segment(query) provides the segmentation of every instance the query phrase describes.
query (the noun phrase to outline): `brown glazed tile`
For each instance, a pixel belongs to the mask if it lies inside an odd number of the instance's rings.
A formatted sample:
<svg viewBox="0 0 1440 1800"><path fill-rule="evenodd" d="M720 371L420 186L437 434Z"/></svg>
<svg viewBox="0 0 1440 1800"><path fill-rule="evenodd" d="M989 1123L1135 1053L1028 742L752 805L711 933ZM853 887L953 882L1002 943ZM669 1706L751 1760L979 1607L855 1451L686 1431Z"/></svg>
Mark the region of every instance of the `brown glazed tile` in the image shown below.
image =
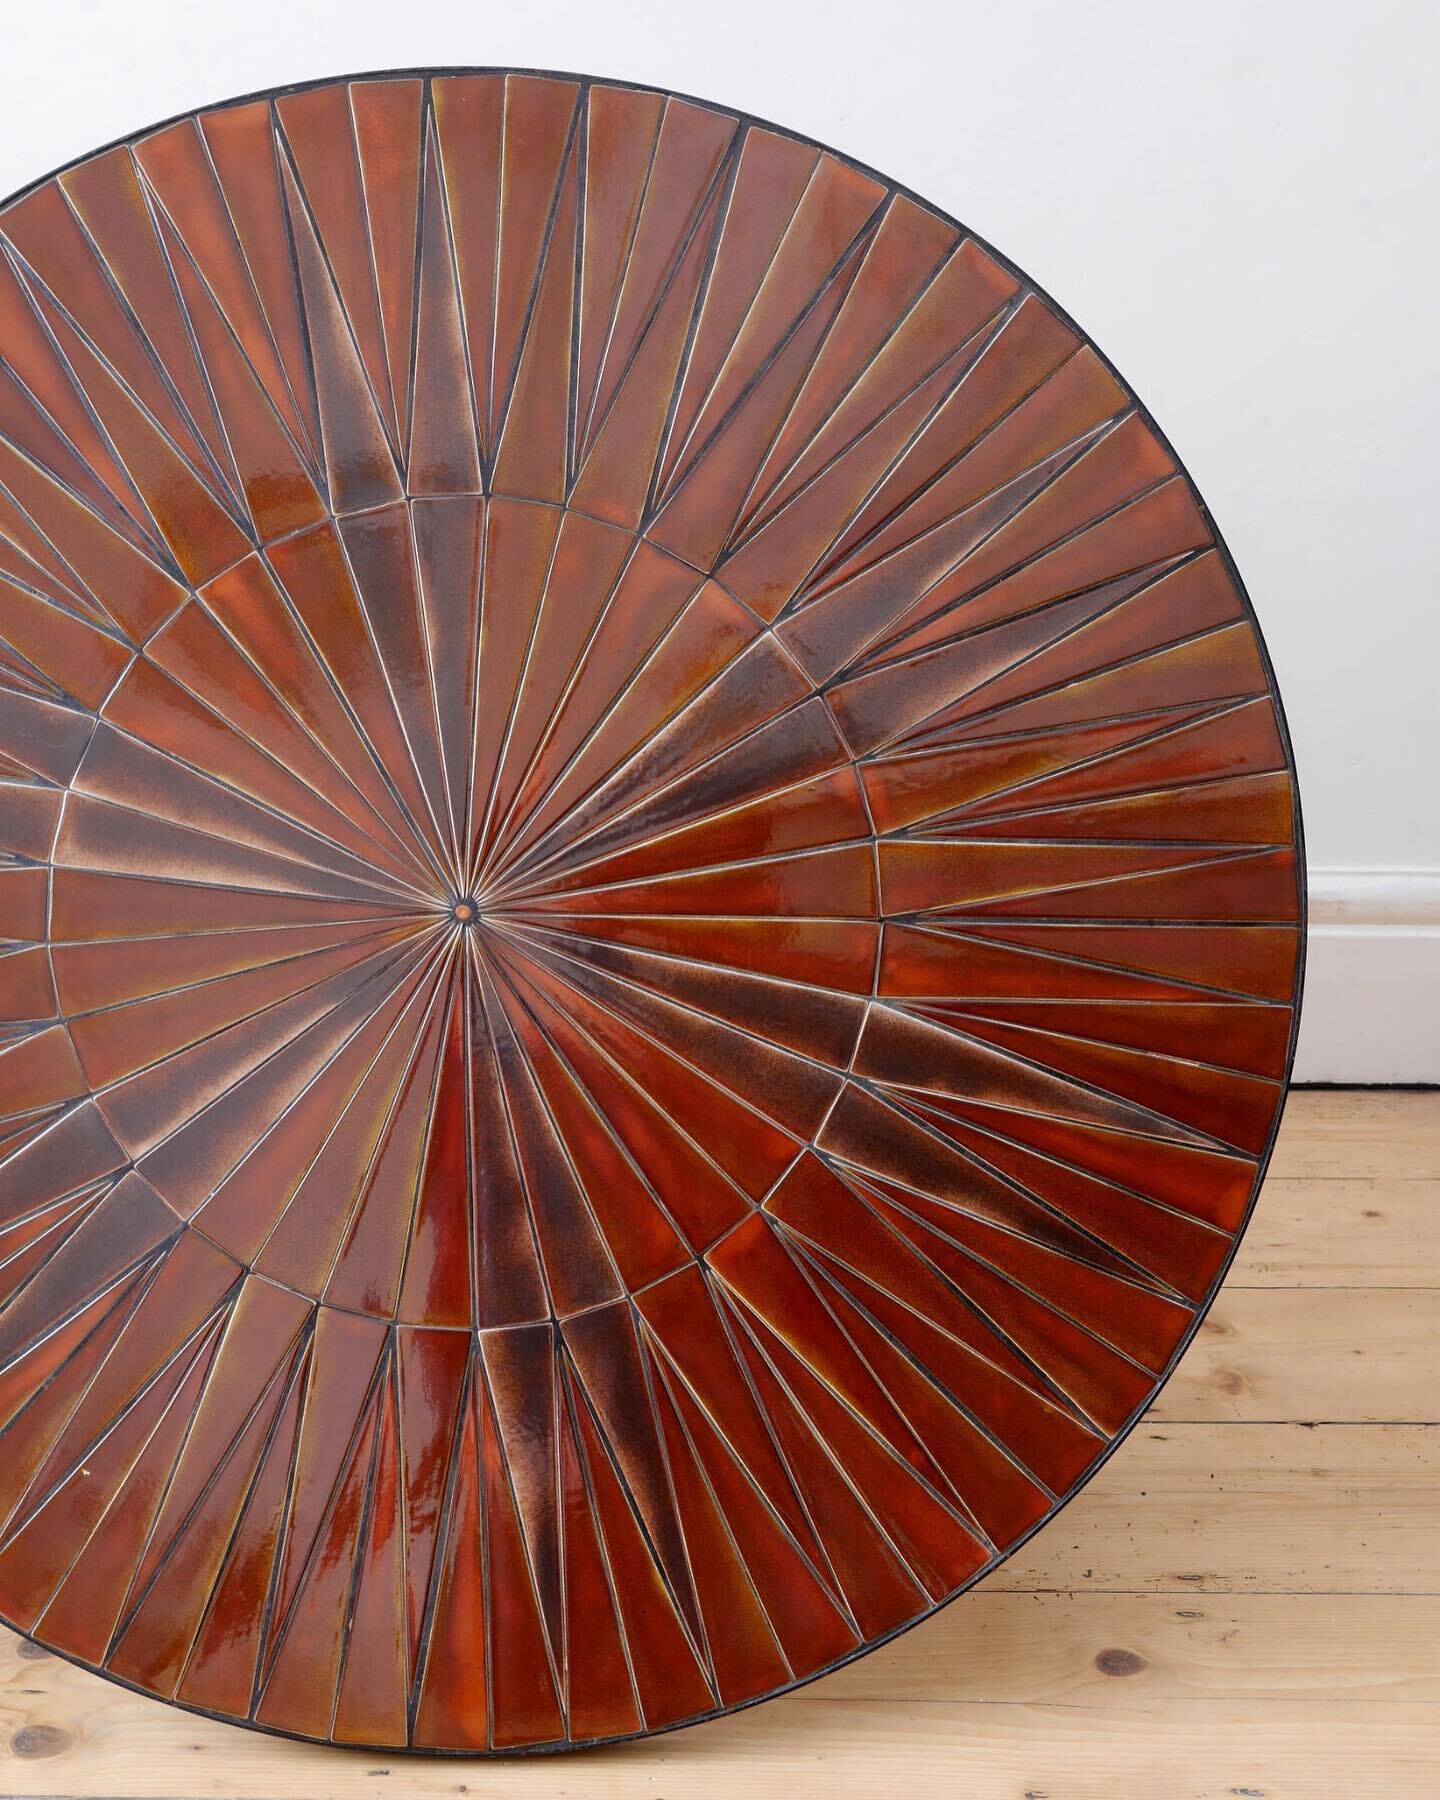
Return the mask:
<svg viewBox="0 0 1440 1800"><path fill-rule="evenodd" d="M191 1709L328 1743L463 1754L555 1749L664 1729L789 1688L916 1621L985 1573L1071 1494L1155 1394L1226 1269L1267 1160L1293 1044L1303 897L1293 765L1263 645L1230 561L1175 457L1112 367L1032 284L943 214L829 151L715 106L617 84L510 73L411 72L303 87L201 112L93 156L0 208L0 1618L77 1661Z"/></svg>

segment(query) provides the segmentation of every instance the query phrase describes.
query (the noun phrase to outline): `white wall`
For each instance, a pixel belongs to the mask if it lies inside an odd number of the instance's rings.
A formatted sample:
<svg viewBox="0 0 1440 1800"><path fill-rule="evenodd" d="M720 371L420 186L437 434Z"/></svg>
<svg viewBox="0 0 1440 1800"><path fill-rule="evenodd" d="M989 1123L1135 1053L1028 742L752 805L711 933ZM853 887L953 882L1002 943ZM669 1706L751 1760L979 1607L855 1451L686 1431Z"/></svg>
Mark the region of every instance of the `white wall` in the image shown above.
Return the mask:
<svg viewBox="0 0 1440 1800"><path fill-rule="evenodd" d="M1308 1079L1440 1079L1440 806L1434 721L1440 644L1439 343L1436 218L1440 216L1440 7L1431 0L1207 0L1200 5L1151 0L709 0L508 0L504 6L387 0L41 0L9 34L0 81L0 195L110 139L178 111L262 86L372 68L430 63L497 63L582 70L678 88L774 119L874 165L964 219L1044 284L1109 353L1158 417L1206 496L1245 574L1273 654L1295 738L1318 907L1299 1074Z"/></svg>

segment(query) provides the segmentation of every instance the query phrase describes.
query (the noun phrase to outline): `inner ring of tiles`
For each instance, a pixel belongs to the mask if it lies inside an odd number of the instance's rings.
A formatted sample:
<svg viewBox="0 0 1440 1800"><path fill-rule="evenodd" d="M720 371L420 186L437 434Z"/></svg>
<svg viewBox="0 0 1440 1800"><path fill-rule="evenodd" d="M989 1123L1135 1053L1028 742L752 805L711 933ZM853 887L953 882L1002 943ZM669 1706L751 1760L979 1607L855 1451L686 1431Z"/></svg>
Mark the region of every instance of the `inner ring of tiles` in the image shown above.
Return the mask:
<svg viewBox="0 0 1440 1800"><path fill-rule="evenodd" d="M0 1616L76 1660L188 1707L326 1741L461 1752L561 1746L658 1729L757 1699L853 1656L969 1585L1070 1494L1151 1397L1217 1284L1255 1192L1289 1067L1299 910L1292 772L1257 631L1193 489L1120 380L1040 294L953 223L837 156L706 104L615 85L497 73L341 81L194 115L78 164L0 211Z"/></svg>

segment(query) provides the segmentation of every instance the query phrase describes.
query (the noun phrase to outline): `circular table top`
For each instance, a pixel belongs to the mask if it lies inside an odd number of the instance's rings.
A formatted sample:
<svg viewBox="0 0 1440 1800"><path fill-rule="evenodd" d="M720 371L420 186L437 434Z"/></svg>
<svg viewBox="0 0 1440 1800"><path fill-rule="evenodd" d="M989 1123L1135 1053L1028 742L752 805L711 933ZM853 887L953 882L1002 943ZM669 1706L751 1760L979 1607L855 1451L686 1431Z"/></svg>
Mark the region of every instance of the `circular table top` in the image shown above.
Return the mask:
<svg viewBox="0 0 1440 1800"><path fill-rule="evenodd" d="M0 1618L112 1678L236 1722L343 1743L461 1752L555 1747L657 1730L772 1695L866 1650L970 1585L1056 1510L1152 1399L1226 1269L1272 1141L1292 1044L1302 906L1292 765L1265 652L1229 558L1175 456L1109 363L1031 282L945 215L831 151L707 103L609 82L489 71L331 81L190 115L77 163L0 210Z"/></svg>

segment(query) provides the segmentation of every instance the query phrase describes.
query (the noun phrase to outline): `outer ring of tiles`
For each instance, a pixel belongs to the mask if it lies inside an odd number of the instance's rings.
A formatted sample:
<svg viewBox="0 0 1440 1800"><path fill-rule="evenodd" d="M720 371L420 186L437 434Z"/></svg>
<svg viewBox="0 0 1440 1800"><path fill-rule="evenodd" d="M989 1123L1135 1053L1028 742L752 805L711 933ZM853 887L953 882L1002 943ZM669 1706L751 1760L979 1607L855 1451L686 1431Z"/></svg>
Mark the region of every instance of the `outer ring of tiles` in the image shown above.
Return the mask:
<svg viewBox="0 0 1440 1800"><path fill-rule="evenodd" d="M326 187L326 97L345 85L324 82L255 96L278 128L282 159L275 165L292 270L307 334L288 346L278 311L280 288L266 285L259 216L239 224L240 190L226 185L225 150L207 139L211 168L241 242L258 329L240 292L222 298L223 272L154 147L186 134L199 122L219 135L246 115L246 102L227 103L129 138L56 174L0 207L0 233L7 239L4 271L22 309L6 315L40 327L35 362L22 345L5 363L19 374L23 406L54 424L66 392L43 388L47 355L61 358L99 428L86 489L29 413L5 415L0 437L22 461L6 462L3 498L11 503L1 524L11 560L2 572L13 610L23 595L73 634L54 668L41 667L50 640L31 639L4 691L51 705L45 683L63 687L80 662L65 666L83 624L146 653L113 681L101 679L111 665L80 671L93 685L96 712L132 680L152 644L258 548L271 565L286 543L401 506L413 546L416 519L474 491L489 545L506 533L506 491L639 535L758 621L755 639L780 644L820 693L870 811L876 864L888 858L910 905L894 904L884 891L874 905L881 940L908 937L890 960L899 988L881 986L878 942L875 973L843 1075L822 1122L810 1134L791 1127L795 1160L750 1199L751 1209L714 1235L692 1222L681 1263L656 1275L634 1246L621 1255L610 1227L597 1227L619 1278L619 1304L637 1322L624 1353L644 1369L652 1446L645 1452L619 1427L623 1415L612 1378L618 1364L576 1347L615 1302L579 1290L562 1303L545 1240L531 1208L547 1313L495 1322L472 1257L468 1325L436 1302L434 1285L409 1297L403 1284L388 1298L392 1322L361 1392L350 1396L356 1425L342 1444L326 1444L319 1424L325 1403L342 1392L344 1321L385 1316L385 1306L357 1290L339 1294L333 1281L342 1263L331 1259L324 1304L287 1340L254 1397L250 1413L232 1431L220 1466L201 1479L186 1465L192 1434L167 1430L195 1416L222 1370L233 1387L245 1320L322 1290L295 1277L291 1267L265 1266L258 1251L201 1222L168 1237L146 1237L149 1195L190 1226L198 1210L161 1176L164 1134L147 1136L143 1105L131 1116L112 1095L125 1081L141 1079L94 1021L95 1011L58 1002L54 1018L71 1045L83 1080L61 1095L51 1070L57 1038L46 1039L44 1016L23 1017L8 1044L11 1068L40 1084L11 1111L0 1165L0 1269L13 1279L0 1309L1 1380L22 1400L4 1426L19 1479L11 1479L0 1556L0 1601L6 1618L49 1647L112 1678L213 1716L284 1734L444 1753L561 1748L637 1735L713 1716L790 1689L907 1629L992 1569L1080 1487L1119 1443L1173 1367L1220 1284L1266 1167L1295 1040L1305 899L1293 759L1258 629L1227 552L1163 437L1104 360L1046 295L957 223L870 170L746 115L619 83L503 71L412 72L355 78L347 96L355 169L329 164L331 175L356 182L370 219L370 290L346 266L345 219ZM1287 986L1254 966L1254 957L1198 971L1188 965L1183 975L1149 943L1124 974L1154 990L1134 1014L1176 1033L1172 1043L1147 1028L1143 1045L1086 1035L1097 1031L1095 997L1087 1012L1078 990L1120 975L1094 948L1104 916L1079 910L1060 923L1005 909L1017 881L1010 866L997 879L1011 885L986 916L957 876L930 871L917 926L914 884L905 889L905 861L942 851L954 860L954 845L981 841L998 864L995 844L1031 843L1039 819L1065 855L1107 850L1113 859L1097 879L1115 892L1171 870L1194 871L1200 862L1223 884L1240 867L1269 859L1279 872L1247 891L1261 896L1255 912L1222 893L1209 911L1121 910L1128 939L1225 931L1292 939L1293 976ZM517 993L516 946L532 948L537 895L544 901L544 881L486 889L486 880L506 866L492 822L499 772L484 810L486 824L457 801L433 654L428 664L437 714L435 758L427 768L420 757L415 720L397 712L433 840L413 849L407 863L385 835L385 794L365 797L398 887L424 890L411 936L423 937L425 974L397 1002L399 1022L438 1019L448 1000L436 1008L444 970L494 963L474 984L505 978ZM510 329L511 351L491 350L487 413L478 390L476 343L495 345L507 328L503 250L491 310L478 327L472 322L457 209L467 192L458 151L452 155L437 95L452 100L453 141L476 120L462 121L461 97L471 99L508 76L508 111L501 109L496 148L507 173L497 242L524 241L521 206L544 137L544 104L574 87L544 203L527 223L539 227L532 271ZM927 657L956 653L958 640L1048 608L1071 607L1050 634L1017 636L987 682L1027 669L1113 619L1126 604L1163 593L1192 628L1173 641L1128 640L1123 653L1036 682L988 708L992 730L969 730L963 713L935 724L945 711L932 696L909 719L900 689L886 685L896 663L922 667ZM605 217L597 171L624 164L627 108L654 121L644 179L632 171L632 218L612 228L618 253L616 283L599 333L586 317L584 286L572 292L566 341L574 400L568 405L558 475L524 447L542 440L549 419L534 396L537 356L526 362L547 326L545 274L560 267L550 252L572 228L574 265L588 287L604 286ZM1250 689L1204 686L1146 690L1150 704L1128 712L1112 708L1057 723L1033 703L1084 680L1156 660L1228 631L1258 672ZM255 1539L266 1481L280 1481L278 1445L289 1445L276 1514L287 1540L272 1554L247 1707L201 1703L194 1676L224 1660L228 1579ZM643 355L658 339L664 298L695 281L662 436L652 448L643 501L625 498L624 453L638 441L633 422L607 442L604 429L628 402ZM238 1478L245 1454L260 1445L233 1510L221 1557L173 1681L134 1647L148 1632L157 1658L166 1608L158 1602L188 1555L229 1475ZM1033 748L1082 725L1108 737L1093 753L1012 771L998 786L1010 806L984 803L993 790L962 780L966 804L952 805L954 781L914 810L898 777L892 785L873 771L890 760L903 775L926 762L973 764L1017 743ZM968 955L1013 970L1017 951L1064 969L1077 991L1048 994L1045 1024L1023 1024L992 994L968 992L914 966L940 944L965 943ZM1094 1447L1066 1480L1037 1478L1031 1435L1007 1437L998 1415L983 1417L986 1397L957 1374L961 1347L983 1364L1006 1368L1016 1406L1040 1397L1061 1436L1081 1422ZM166 1363L127 1391L120 1382L152 1324L175 1323L171 1296L163 1315L158 1299L178 1244L192 1256L217 1255L239 1274L240 1287L228 1287L200 1317L186 1320ZM643 294L638 279L627 316L626 282L652 245L646 241L644 200L671 194L666 156L697 150L708 121L724 121L729 135L715 165L682 210L683 231L659 247L669 254L662 287ZM92 747L63 782L43 755L61 754L22 736L22 758L6 748L18 812L35 801L30 789L66 796L49 863L105 873L90 848L63 860L61 835L92 803L113 804L120 788L96 783ZM1095 1366L1062 1378L1052 1343L996 1296L1043 1309L1046 1295L1036 1292L1042 1254L1060 1254L1093 1285L1095 1293L1048 1295L1065 1329L1075 1328L1097 1364L1143 1372L1143 1379L1098 1378ZM941 1141L990 1184L989 1204L936 1235L942 1194L899 1180L893 1154ZM820 498L846 460L865 463L861 448L887 418L896 436L848 511L829 520L820 553L792 568L787 535L808 504L823 510ZM436 1375L443 1356L435 1345L471 1331L463 1369L450 1370L447 1473L438 1507L417 1479L427 1447L414 1435L425 1389L422 1361ZM452 325L467 336L462 365L474 400L469 446L427 429L445 368L445 300L427 298L427 279L440 266L454 278ZM1157 1163L1209 1157L1248 1165L1242 1192L1228 1191L1223 1204L1172 1168L1157 1195L1133 1172L1127 1184L1097 1148L1126 1138ZM1084 542L1088 532L1122 521L1124 542L1107 584L1091 568L1083 584L996 601L1007 584L1031 579L1046 556ZM120 1141L120 1163L93 1174L76 1153L37 1202L24 1184L64 1120L75 1137L93 1112ZM807 1305L818 1296L832 1342L786 1345L784 1304L766 1292L752 1241L785 1244L785 1279L800 1274ZM626 1590L624 1574L639 1572L675 1633L668 1655L690 1656L701 1704L667 1698L657 1667L645 1667L639 1590ZM725 1410L726 1381L701 1366L664 1304L676 1301L715 1307L734 1391L765 1401L754 1418ZM140 197L174 291L145 285L150 271L131 260L130 225L103 173L113 155L138 159L134 194ZM418 94L414 208L399 249L385 245L386 187L397 140L388 134ZM64 194L61 218L67 231L78 221L81 240L103 264L108 297L68 286L63 256L50 273L59 224L42 220L32 234L19 215ZM954 283L942 310L960 341L948 344L954 362L911 365L890 389L883 388L887 350L892 364L919 334L924 298L948 277ZM669 831L653 823L638 845L613 828L645 803L610 796L577 822L575 807L555 816L587 842L609 829L611 860L621 863ZM239 388L225 381L258 383L298 466L281 480L263 452L244 440ZM481 1003L497 1058L501 1029L530 1072L555 1038L557 1022L524 1044L520 1021L546 1004L543 980L514 1013ZM1166 863L1154 854L1163 834L1148 832L1151 864L1136 863L1137 821L1115 822L1127 806L1136 814L1157 794L1169 806L1175 844L1201 845ZM916 553L969 508L1011 494L960 557L932 564ZM57 957L59 900L69 875L46 873L48 934L42 941L62 999L79 978L60 972L85 942L93 963L98 939L65 938ZM933 256L884 318L876 311L888 272L908 266L899 252L888 264L880 243L898 243L906 231L932 247ZM877 566L904 564L901 599L857 633L842 622L846 607L862 609ZM137 555L144 568L123 591L82 566L85 533L109 532L111 557ZM1244 1058L1231 1038L1216 1044L1210 1059L1197 1048L1204 1040L1180 1031L1182 1006L1231 1009L1226 1025L1242 1028ZM34 488L34 504L16 495L38 466L44 479L82 497L89 522L76 513L25 536L53 494ZM1155 1236L1138 1235L1118 1211L1158 1211L1186 1241L1160 1274L1150 1261L1165 1262ZM1055 356L1029 365L1031 386L1002 384L1006 361L1038 353L1016 342L1021 321L1039 337L1054 333ZM42 1416L61 1389L39 1370L45 1350L68 1338L57 1368L84 1377L74 1402L47 1421ZM550 1460L536 1465L526 1443L536 1370L544 1363ZM55 1519L88 1519L72 1563L56 1572L35 1543L54 1536ZM123 1508L148 1522L132 1568L118 1572L106 1563ZM974 572L986 545L1029 523L1041 529L1023 556L1001 557L982 579ZM1136 512L1162 496L1189 520L1177 537L1148 538ZM585 1174L557 1114L559 1088L526 1076L582 1188ZM614 1646L608 1675L586 1671L581 1617L568 1614L583 1593L596 1638ZM565 865L555 819L533 829L548 855L521 846L511 867ZM738 203L769 193L777 236L767 246L744 243L745 222L754 210ZM354 845L329 856L321 896L355 895ZM875 1543L847 1563L854 1525L826 1514L843 1493L874 1528ZM886 1244L906 1243L907 1263L866 1263L856 1234L883 1223ZM1095 483L1090 511L1043 520L1066 480ZM442 1652L467 1649L485 1662L484 1679L444 1686ZM370 1648L386 1633L396 1645L397 1694L378 1694ZM388 1543L406 1537L412 1555L418 1542L431 1557L416 1599ZM105 1502L92 1518L76 1499L77 1484L110 1455ZM81 1617L124 1588L101 1654L83 1647L94 1623ZM822 260L826 229L873 183L869 209ZM849 431L836 423L867 379L886 403ZM623 952L622 978L630 988L677 943ZM185 322L197 365L172 360L177 345L146 324L161 316ZM999 386L995 418L956 424L967 402L990 379ZM910 1579L917 1603L889 1618L877 1597L885 1581ZM145 354L128 363L134 345L107 337L106 308L117 299ZM996 304L962 335L952 322L977 302L975 282L995 281ZM1029 461L1005 462L1002 439L1027 406ZM966 1055L948 1088L927 1071L963 1039ZM528 1195L536 1179L523 1165L528 1141L516 1125L512 1096L510 1142ZM43 861L21 847L3 870L24 885ZM743 465L739 505L717 472L727 450ZM156 568L184 597L163 610L146 584ZM375 620L353 542L345 538L363 617ZM482 1550L471 1571L460 1521L468 1503ZM608 1077L620 1059L604 1056L574 1085L594 1100L602 1063ZM1185 836L1180 798L1203 813L1210 836ZM596 991L565 976L556 993L581 1009ZM663 1185L628 1157L638 1191L664 1201ZM131 1237L129 1267L104 1265L110 1239ZM632 667L608 705L644 693L644 676ZM1128 753L1147 774L1116 783L1105 774ZM286 512L309 482L324 517ZM888 1487L916 1489L910 1514L889 1511ZM325 1625L340 1625L342 1653L332 1666L325 1663ZM485 929L512 932L508 951L477 950ZM424 585L416 601L422 629L441 641ZM411 243L411 313L405 318L404 282L393 277ZM525 820L519 771L502 824ZM1256 820L1273 820L1283 799L1289 834L1265 837ZM1147 1083L1170 1054L1165 1107ZM615 779L615 764L593 769L583 798ZM1066 1202L1036 1172L1064 1165ZM399 487L368 487L388 454ZM163 457L179 460L162 474L145 433L158 428ZM647 1014L642 1037L663 1037L668 1014ZM942 1552L925 1532L948 1519L952 1541ZM360 717L360 736L375 749L379 728L375 717ZM909 1044L876 1042L879 1016ZM479 1607L463 1611L466 1580L480 1580ZM549 1346L548 1357L516 1349L538 1332ZM767 859L753 848L731 867L744 873ZM443 786L451 814L449 844L435 796ZM571 1076L593 1030L568 1045ZM236 554L228 560L212 552L237 527ZM6 1171L23 1188L21 1205L6 1202ZM1208 1229L1201 1275L1187 1262ZM969 606L967 628L959 633L943 622ZM771 1044L748 1018L742 1042ZM374 420L343 409L365 394ZM97 1323L79 1317L80 1299L93 1296ZM1108 413L1095 397L1110 383L1118 397ZM1124 733L1123 721L1143 715L1152 729ZM392 793L402 817L417 817L407 795ZM138 779L133 769L109 768L111 783ZM875 817L898 792L901 806L888 821ZM1105 1188L1115 1217L1097 1209L1096 1190ZM782 986L762 957L751 971ZM381 1496L395 1509L393 1533L387 1534ZM412 1215L407 1269L423 1215ZM701 1146L705 1166L714 1167L719 1143ZM1068 950L1054 957L1054 943L1041 944L1064 931ZM363 1721L393 1720L393 1730L364 1730ZM335 328L327 344L321 317L328 305ZM337 1600L320 1590L338 1568ZM88 705L72 687L63 691L71 708ZM794 377L777 401L788 354ZM664 1474L663 1504L646 1480ZM969 904L964 931L952 925L956 910ZM623 127L606 139L601 112ZM1117 1293L1135 1316L1127 1321L1116 1314ZM131 1001L110 998L102 1010L112 1015ZM995 1194L1021 1210L999 1216ZM985 840L975 839L976 819L990 819ZM30 947L22 933L12 934L17 956ZM999 1113L986 1082L1001 1081ZM732 790L725 817L744 811ZM683 269L683 247L704 240ZM613 1012L613 999L598 1004L596 1020ZM700 807L690 826L715 823ZM773 412L758 429L746 413ZM846 1108L883 1110L846 1120ZM394 1600L393 1617L382 1616L384 1592ZM1028 1262L1006 1262L997 1242ZM1069 952L1088 931L1087 955ZM697 758L719 759L712 739ZM300 579L282 588L294 606ZM473 453L476 481L459 466ZM467 1177L474 1221L475 1166ZM429 195L444 196L439 212L429 210ZM1124 484L1142 464L1150 477ZM1111 821L1108 837L1099 835L1097 817ZM956 568L976 578L953 586ZM103 1063L110 1079L88 1079ZM643 746L657 738L657 713ZM448 352L456 359L458 339L452 330ZM244 637L231 614L232 642ZM882 695L879 707L867 707L867 694ZM788 179L794 195L776 199Z"/></svg>

